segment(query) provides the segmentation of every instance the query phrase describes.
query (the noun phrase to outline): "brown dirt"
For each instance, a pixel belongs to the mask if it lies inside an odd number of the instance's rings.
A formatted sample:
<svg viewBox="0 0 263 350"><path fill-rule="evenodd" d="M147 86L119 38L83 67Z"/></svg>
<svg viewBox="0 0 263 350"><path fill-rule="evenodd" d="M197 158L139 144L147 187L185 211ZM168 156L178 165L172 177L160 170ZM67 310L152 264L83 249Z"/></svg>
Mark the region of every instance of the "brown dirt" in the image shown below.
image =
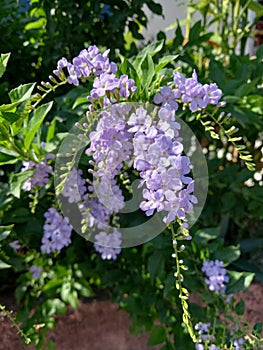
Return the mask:
<svg viewBox="0 0 263 350"><path fill-rule="evenodd" d="M157 346L149 348L146 344L149 336L146 334L136 337L130 334L128 329L130 324L128 314L106 300L94 300L87 303L81 302L78 309L69 308L67 315L60 316L56 317L57 321L57 326L55 330L50 331L50 339L56 343L57 350L144 350L151 349L156 350L161 348ZM244 318L253 324L257 322L263 322L263 305L262 301L263 291L263 284L257 283L253 283L246 292L239 293L239 296L244 298L246 305L246 310ZM25 349L32 350L36 348L34 346L26 347L21 343L20 337L15 329L7 318L0 315L0 350L23 350ZM6 305L9 309L16 308L10 301L10 297L0 298L1 304L6 301Z"/></svg>

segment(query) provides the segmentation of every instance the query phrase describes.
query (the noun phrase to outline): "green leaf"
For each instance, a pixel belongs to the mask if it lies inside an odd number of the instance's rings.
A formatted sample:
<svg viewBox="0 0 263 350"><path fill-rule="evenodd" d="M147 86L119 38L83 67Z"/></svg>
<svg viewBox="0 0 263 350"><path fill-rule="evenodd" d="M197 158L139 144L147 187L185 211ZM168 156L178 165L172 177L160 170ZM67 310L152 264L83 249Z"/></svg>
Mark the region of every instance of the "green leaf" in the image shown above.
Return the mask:
<svg viewBox="0 0 263 350"><path fill-rule="evenodd" d="M0 261L0 269L4 269L9 268L12 266L7 264L1 260Z"/></svg>
<svg viewBox="0 0 263 350"><path fill-rule="evenodd" d="M240 257L240 251L239 246L229 246L221 249L216 250L213 254L213 259L215 259L222 260L225 264L229 265L232 262L236 260Z"/></svg>
<svg viewBox="0 0 263 350"><path fill-rule="evenodd" d="M3 112L15 112L17 106L21 103L25 101L30 98L32 93L35 86L35 83L30 83L22 85L21 85L17 88L14 89L10 91L9 96L11 100L12 104L5 104L0 106L0 111Z"/></svg>
<svg viewBox="0 0 263 350"><path fill-rule="evenodd" d="M21 85L18 87L10 91L9 96L12 103L20 103L30 98L34 89L35 85L35 83L29 83L27 84Z"/></svg>
<svg viewBox="0 0 263 350"><path fill-rule="evenodd" d="M25 26L25 30L32 30L44 28L46 25L47 19L45 17L41 17L43 18L40 18L35 21L29 23Z"/></svg>
<svg viewBox="0 0 263 350"><path fill-rule="evenodd" d="M155 72L157 73L158 72L167 65L174 62L179 55L169 55L162 57L158 62L158 63L155 68Z"/></svg>
<svg viewBox="0 0 263 350"><path fill-rule="evenodd" d="M254 250L256 250L263 249L263 238L248 238L250 239L245 239L240 242L240 247L241 251L246 253L251 252Z"/></svg>
<svg viewBox="0 0 263 350"><path fill-rule="evenodd" d="M158 15L162 15L163 13L163 9L161 5L157 3L153 2L155 1L149 1L151 2L147 2L147 5L150 10L154 13Z"/></svg>
<svg viewBox="0 0 263 350"><path fill-rule="evenodd" d="M34 112L33 116L29 121L25 136L24 145L27 151L29 149L33 139L36 133L42 124L44 120L44 119L52 107L53 103L54 102L50 102L45 104L44 104L37 108Z"/></svg>
<svg viewBox="0 0 263 350"><path fill-rule="evenodd" d="M59 119L56 116L52 121L48 128L47 136L46 137L46 141L47 143L51 141L55 136L56 124Z"/></svg>
<svg viewBox="0 0 263 350"><path fill-rule="evenodd" d="M254 278L255 274L256 273L244 272L228 271L228 275L230 276L230 280L227 286L227 290L226 293L229 294L234 294L238 292L246 290L250 285Z"/></svg>
<svg viewBox="0 0 263 350"><path fill-rule="evenodd" d="M163 271L164 267L164 255L163 251L159 250L157 250L149 257L148 262L148 268L150 275L150 276L153 281L155 277L160 275Z"/></svg>
<svg viewBox="0 0 263 350"><path fill-rule="evenodd" d="M10 193L14 195L16 198L20 198L20 193L23 185L28 178L32 175L33 171L31 170L26 170L26 171L16 174L13 175L10 179L11 182L10 187Z"/></svg>
<svg viewBox="0 0 263 350"><path fill-rule="evenodd" d="M62 285L63 281L60 279L53 279L49 281L43 286L42 291L48 291L52 289L56 289L55 290Z"/></svg>
<svg viewBox="0 0 263 350"><path fill-rule="evenodd" d="M11 124L15 122L20 119L21 116L18 114L9 112L5 112L1 113L0 111L0 116L4 119L9 123Z"/></svg>
<svg viewBox="0 0 263 350"><path fill-rule="evenodd" d="M170 291L174 289L176 279L174 275L174 273L172 270L167 276L167 277L164 282L164 287L163 294L165 298L167 297Z"/></svg>
<svg viewBox="0 0 263 350"><path fill-rule="evenodd" d="M245 304L243 299L241 298L239 302L237 303L235 307L235 312L236 310L237 315L242 316L244 314L245 308Z"/></svg>
<svg viewBox="0 0 263 350"><path fill-rule="evenodd" d="M201 20L199 20L199 21L195 23L193 27L190 29L189 38L188 44L185 46L190 46L190 44L194 43L199 39L201 31L202 31L202 27Z"/></svg>
<svg viewBox="0 0 263 350"><path fill-rule="evenodd" d="M256 55L257 59L262 60L263 58L263 44L261 44L258 48L256 52Z"/></svg>
<svg viewBox="0 0 263 350"><path fill-rule="evenodd" d="M10 226L0 226L0 241L2 241L8 237L11 232L11 231L13 227L13 225L8 225Z"/></svg>
<svg viewBox="0 0 263 350"><path fill-rule="evenodd" d="M161 40L156 42L148 44L144 49L142 49L136 57L132 60L132 64L135 69L137 72L140 71L142 62L144 61L145 57L149 55L152 57L162 50L164 43L164 42L165 41Z"/></svg>
<svg viewBox="0 0 263 350"><path fill-rule="evenodd" d="M260 335L262 333L262 329L263 323L261 322L259 322L255 324L253 328L252 333L256 335Z"/></svg>
<svg viewBox="0 0 263 350"><path fill-rule="evenodd" d="M7 64L10 57L10 53L5 53L7 54L1 54L0 59L0 76L1 78L6 70Z"/></svg>
<svg viewBox="0 0 263 350"><path fill-rule="evenodd" d="M164 342L166 338L166 336L165 329L160 325L154 325L152 328L149 339L147 343L148 346L152 346L160 344Z"/></svg>
<svg viewBox="0 0 263 350"><path fill-rule="evenodd" d="M217 239L220 234L220 229L219 227L215 227L213 228L204 228L197 231L193 234L193 241L198 242L196 243L204 244L211 240Z"/></svg>
<svg viewBox="0 0 263 350"><path fill-rule="evenodd" d="M78 306L78 294L76 290L73 290L69 293L68 298L68 302L70 305L71 306L75 308L79 307Z"/></svg>
<svg viewBox="0 0 263 350"><path fill-rule="evenodd" d="M15 151L11 149L8 149L4 147L0 146L0 153L1 153L17 157L21 156L19 155L20 154Z"/></svg>
<svg viewBox="0 0 263 350"><path fill-rule="evenodd" d="M175 32L175 37L173 41L173 47L177 48L181 45L183 44L184 38L181 27L180 28L179 22L177 19L177 28Z"/></svg>
<svg viewBox="0 0 263 350"><path fill-rule="evenodd" d="M263 16L263 7L259 2L255 1L250 1L248 7L250 10L256 13L257 17L259 17Z"/></svg>
<svg viewBox="0 0 263 350"><path fill-rule="evenodd" d="M64 282L66 283L63 283L60 294L61 294L61 299L66 302L68 302L68 297L71 291L71 284L68 282Z"/></svg>
<svg viewBox="0 0 263 350"><path fill-rule="evenodd" d="M141 84L143 89L147 91L152 81L155 74L154 65L152 58L150 55L147 55L142 63L141 67L142 71L142 75Z"/></svg>
<svg viewBox="0 0 263 350"><path fill-rule="evenodd" d="M17 158L16 157L14 158L13 156L1 153L0 154L0 165L9 164L13 164L17 162Z"/></svg>

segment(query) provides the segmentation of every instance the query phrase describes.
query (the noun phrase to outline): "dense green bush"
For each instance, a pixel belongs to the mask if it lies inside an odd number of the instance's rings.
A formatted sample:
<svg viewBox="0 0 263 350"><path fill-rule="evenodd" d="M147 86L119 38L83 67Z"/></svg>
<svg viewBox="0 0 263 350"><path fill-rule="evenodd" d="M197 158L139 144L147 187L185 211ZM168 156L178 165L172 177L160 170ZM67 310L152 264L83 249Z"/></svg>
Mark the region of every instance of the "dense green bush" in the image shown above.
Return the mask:
<svg viewBox="0 0 263 350"><path fill-rule="evenodd" d="M0 0L0 53L12 52L4 86L9 85L9 89L17 86L17 78L22 83L43 80L51 72L58 59L65 55L68 59L75 57L84 46L95 44L111 49L110 57L116 57L115 50L117 49L123 54L129 56L135 54L137 50L135 42L142 39L141 29L147 26L148 21L142 7L146 6L154 13L162 15L162 6L151 0L118 0L96 1L92 0L86 1L64 1L58 0L54 1L44 0L30 1ZM130 36L126 40L126 35L129 30Z"/></svg>

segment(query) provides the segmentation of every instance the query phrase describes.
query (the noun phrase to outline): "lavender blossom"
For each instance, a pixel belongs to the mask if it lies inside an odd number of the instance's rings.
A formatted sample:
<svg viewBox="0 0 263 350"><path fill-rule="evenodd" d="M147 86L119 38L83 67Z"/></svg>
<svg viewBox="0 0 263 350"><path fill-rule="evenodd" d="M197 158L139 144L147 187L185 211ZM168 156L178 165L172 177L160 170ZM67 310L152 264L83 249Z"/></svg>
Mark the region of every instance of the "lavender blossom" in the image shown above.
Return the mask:
<svg viewBox="0 0 263 350"><path fill-rule="evenodd" d="M86 185L85 187L86 180L81 177L82 173L82 170L74 168L73 168L70 173L64 185L64 187L62 193L63 196L68 198L68 202L71 203L75 202L79 202L86 191Z"/></svg>
<svg viewBox="0 0 263 350"><path fill-rule="evenodd" d="M21 246L18 240L16 240L11 242L10 241L9 246L15 250L16 251L18 251L21 247Z"/></svg>
<svg viewBox="0 0 263 350"><path fill-rule="evenodd" d="M101 54L99 49L94 45L93 45L81 51L77 57L73 58L72 63L68 62L65 58L60 59L57 65L57 69L53 71L59 77L63 68L67 68L68 72L68 83L77 86L79 85L79 80L83 78L86 79L93 75L100 75L106 73L111 74L111 73L115 74L117 70L116 64L110 61L108 57L109 49L102 54Z"/></svg>
<svg viewBox="0 0 263 350"><path fill-rule="evenodd" d="M225 294L226 286L225 284L229 282L229 278L227 275L227 270L223 267L224 265L223 261L216 260L214 261L210 260L212 261L206 261L204 262L202 267L202 271L207 277L206 279L205 277L205 282L208 286L210 291L217 292L218 292L223 295Z"/></svg>
<svg viewBox="0 0 263 350"><path fill-rule="evenodd" d="M71 242L71 236L72 228L67 219L62 217L56 210L55 208L49 208L47 212L43 215L46 219L43 229L44 229L44 234L42 240L41 251L48 254L52 252L52 251L56 251L60 252L63 247L68 246Z"/></svg>
<svg viewBox="0 0 263 350"><path fill-rule="evenodd" d="M26 180L22 187L23 190L28 191L37 187L42 187L46 185L49 181L49 177L53 172L53 168L49 165L47 164L47 160L51 158L47 155L45 159L42 161L38 163L32 162L34 161L28 161L30 162L23 161L23 169L22 167L21 172L28 170L34 170L34 173L32 177Z"/></svg>
<svg viewBox="0 0 263 350"><path fill-rule="evenodd" d="M115 260L117 259L117 255L121 252L121 235L119 231L115 228L114 228L112 233L100 232L99 234L95 235L95 242L94 247L97 252L101 253L101 256L103 260Z"/></svg>
<svg viewBox="0 0 263 350"><path fill-rule="evenodd" d="M33 278L39 279L41 275L42 271L43 273L43 268L40 268L34 265L32 265L29 269L29 270L31 273Z"/></svg>
<svg viewBox="0 0 263 350"><path fill-rule="evenodd" d="M215 83L202 85L198 80L196 72L194 71L191 78L185 78L184 75L178 72L174 72L174 82L175 88L173 89L168 86L162 87L161 91L154 96L154 102L157 104L162 104L162 106L176 111L178 109L178 105L177 100L182 101L186 106L187 104L192 112L195 112L200 109L205 109L209 105L218 105L219 101L222 96L222 92Z"/></svg>
<svg viewBox="0 0 263 350"><path fill-rule="evenodd" d="M243 350L245 349L244 344L244 339L242 338L237 338L239 339L234 339L233 343L234 347L235 350Z"/></svg>

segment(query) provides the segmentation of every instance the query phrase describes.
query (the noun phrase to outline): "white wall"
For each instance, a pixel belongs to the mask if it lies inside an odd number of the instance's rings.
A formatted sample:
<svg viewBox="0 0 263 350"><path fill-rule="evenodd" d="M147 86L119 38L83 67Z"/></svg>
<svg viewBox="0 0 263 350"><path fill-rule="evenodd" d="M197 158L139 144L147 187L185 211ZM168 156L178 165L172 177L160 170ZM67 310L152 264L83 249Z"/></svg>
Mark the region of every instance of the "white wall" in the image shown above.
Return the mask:
<svg viewBox="0 0 263 350"><path fill-rule="evenodd" d="M177 22L177 20L181 21L186 19L187 9L188 0L154 0L158 3L162 5L163 9L164 19L160 16L152 14L149 10L147 6L144 7L144 10L149 20L148 24L147 29L144 29L142 33L145 38L145 42L156 40L156 36L158 32L162 30L166 33L168 39L174 38L175 34L176 26L173 30L166 31L166 28ZM248 40L246 50L247 53L254 54L254 41L252 38ZM252 21L255 15L249 10L249 19ZM195 15L197 21L199 19L199 15ZM184 25L182 29L184 32ZM213 28L209 29L213 31Z"/></svg>
<svg viewBox="0 0 263 350"><path fill-rule="evenodd" d="M162 5L163 9L164 19L160 16L152 14L148 9L146 5L144 9L147 14L149 21L148 28L143 30L143 34L147 41L155 39L157 34L161 30L166 33L168 40L174 37L176 27L168 32L164 31L167 27L179 20L179 21L186 18L186 5L187 1L175 0L154 0L158 3Z"/></svg>

